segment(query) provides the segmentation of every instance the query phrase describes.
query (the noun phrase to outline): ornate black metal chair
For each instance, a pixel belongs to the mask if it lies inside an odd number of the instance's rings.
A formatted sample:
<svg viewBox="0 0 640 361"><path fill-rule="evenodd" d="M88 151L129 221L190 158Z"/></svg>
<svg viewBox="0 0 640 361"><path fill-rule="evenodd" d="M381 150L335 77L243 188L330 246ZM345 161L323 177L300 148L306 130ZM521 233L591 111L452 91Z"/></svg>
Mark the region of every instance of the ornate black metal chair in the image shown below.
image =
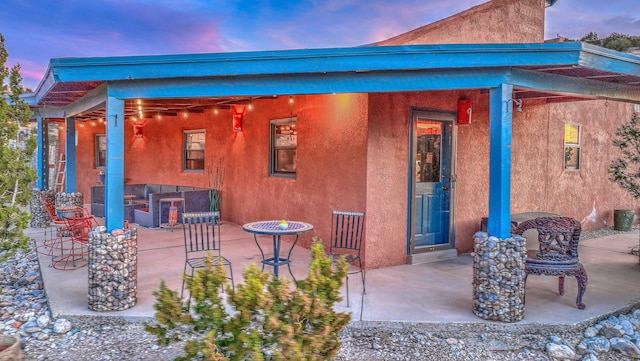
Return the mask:
<svg viewBox="0 0 640 361"><path fill-rule="evenodd" d="M578 292L576 300L576 306L579 310L585 308L582 298L586 289L588 280L586 271L579 261L578 250L581 229L581 225L577 220L567 217L541 217L523 222L515 229L514 233L522 236L527 230L533 229L538 232L539 249L527 251L525 282L528 274L558 276L558 287L560 296L564 294L564 282L565 276L572 276L576 278L578 286Z"/></svg>
<svg viewBox="0 0 640 361"><path fill-rule="evenodd" d="M184 276L193 278L196 268L205 268L205 260L211 255L214 266L222 265L228 267L228 278L231 282L232 288L234 288L233 276L231 262L222 256L221 252L220 229L220 212L205 212L183 213L184 242L185 248L185 264L183 274L184 274L182 286L181 297L183 296L185 287L185 281ZM187 267L191 269L187 275Z"/></svg>
<svg viewBox="0 0 640 361"><path fill-rule="evenodd" d="M362 266L361 254L361 250L364 234L365 213L359 212L338 211L334 210L332 214L331 241L329 251L329 256L334 259L344 255L347 261L352 265L357 264L358 270L348 272L346 279L347 307L349 307L349 274L361 273L363 292L365 295L365 273Z"/></svg>

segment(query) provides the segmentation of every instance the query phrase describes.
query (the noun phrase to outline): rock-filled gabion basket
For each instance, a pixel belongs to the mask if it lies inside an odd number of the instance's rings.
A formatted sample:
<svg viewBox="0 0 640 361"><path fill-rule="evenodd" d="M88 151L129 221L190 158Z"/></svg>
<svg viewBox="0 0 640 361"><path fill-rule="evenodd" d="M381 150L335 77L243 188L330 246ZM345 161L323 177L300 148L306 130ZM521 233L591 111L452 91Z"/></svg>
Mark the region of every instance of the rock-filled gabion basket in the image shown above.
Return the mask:
<svg viewBox="0 0 640 361"><path fill-rule="evenodd" d="M74 206L83 207L83 194L79 192L68 193L62 192L58 192L60 193L55 194L55 205L56 209L58 208Z"/></svg>
<svg viewBox="0 0 640 361"><path fill-rule="evenodd" d="M135 228L128 230L115 230L108 234L105 226L99 226L89 233L88 294L88 306L90 310L101 312L110 311L122 311L135 306L137 299L137 233Z"/></svg>
<svg viewBox="0 0 640 361"><path fill-rule="evenodd" d="M46 210L42 201L42 198L44 198L46 202L54 202L55 198L55 192L52 190L45 190L33 189L33 197L30 202L30 211L31 215L30 226L32 228L45 228L49 226L51 220Z"/></svg>
<svg viewBox="0 0 640 361"><path fill-rule="evenodd" d="M473 270L473 313L482 319L506 322L518 322L524 317L525 275L526 246L525 239L519 236L514 236L514 238L500 239L496 237L490 237L484 232L479 232L474 235Z"/></svg>

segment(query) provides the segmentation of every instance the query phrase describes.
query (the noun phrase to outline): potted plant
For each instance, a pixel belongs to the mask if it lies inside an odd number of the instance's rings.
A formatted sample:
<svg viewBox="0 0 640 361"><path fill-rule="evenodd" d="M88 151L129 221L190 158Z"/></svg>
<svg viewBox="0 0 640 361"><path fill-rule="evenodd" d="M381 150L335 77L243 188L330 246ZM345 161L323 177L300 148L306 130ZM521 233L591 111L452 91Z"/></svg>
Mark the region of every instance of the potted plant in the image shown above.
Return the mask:
<svg viewBox="0 0 640 361"><path fill-rule="evenodd" d="M221 194L224 180L223 176L224 174L224 158L220 158L218 166L215 169L211 168L209 172L209 180L210 188L209 193L210 207L210 211L221 211Z"/></svg>

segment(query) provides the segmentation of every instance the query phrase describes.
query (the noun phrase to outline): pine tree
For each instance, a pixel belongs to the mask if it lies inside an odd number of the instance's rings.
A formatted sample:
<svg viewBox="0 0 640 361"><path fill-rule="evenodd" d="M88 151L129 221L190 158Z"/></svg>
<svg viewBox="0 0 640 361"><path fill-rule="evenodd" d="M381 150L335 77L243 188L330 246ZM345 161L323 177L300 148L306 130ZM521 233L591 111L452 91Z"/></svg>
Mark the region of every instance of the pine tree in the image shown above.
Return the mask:
<svg viewBox="0 0 640 361"><path fill-rule="evenodd" d="M10 69L5 66L8 56L5 46L5 37L0 33L0 201L2 205L0 209L0 261L14 254L17 249L27 249L29 238L23 234L28 225L30 214L26 209L32 197L31 186L32 182L37 179L36 173L30 163L36 148L36 142L34 136L28 131L29 121L33 113L26 102L19 98L24 92L22 85L22 78L19 73L20 65L14 65Z"/></svg>
<svg viewBox="0 0 640 361"><path fill-rule="evenodd" d="M613 145L620 150L620 157L612 161L609 167L609 179L627 191L633 198L640 199L640 117L634 112L630 121L621 125L616 131Z"/></svg>

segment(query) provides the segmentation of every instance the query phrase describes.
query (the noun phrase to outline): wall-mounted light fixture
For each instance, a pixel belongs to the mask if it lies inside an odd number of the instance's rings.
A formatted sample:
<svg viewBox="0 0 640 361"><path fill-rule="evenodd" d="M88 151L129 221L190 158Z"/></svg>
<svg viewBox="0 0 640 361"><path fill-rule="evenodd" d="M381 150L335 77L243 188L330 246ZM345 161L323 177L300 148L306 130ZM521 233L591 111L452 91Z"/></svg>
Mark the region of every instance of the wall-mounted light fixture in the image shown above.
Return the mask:
<svg viewBox="0 0 640 361"><path fill-rule="evenodd" d="M514 103L511 105L516 105L516 109L515 110L519 112L522 112L522 103L523 103L522 99L513 99L513 98L506 101L506 110L508 113L509 109L509 104L510 102Z"/></svg>
<svg viewBox="0 0 640 361"><path fill-rule="evenodd" d="M459 99L458 102L457 120L459 125L471 124L472 112L472 104L471 100L463 99Z"/></svg>
<svg viewBox="0 0 640 361"><path fill-rule="evenodd" d="M232 111L233 121L232 119L233 131L236 132L242 132L242 123L243 115L245 112L245 106L243 105L235 105L231 107Z"/></svg>
<svg viewBox="0 0 640 361"><path fill-rule="evenodd" d="M143 124L136 123L134 124L133 125L133 132L134 136L136 139L143 138Z"/></svg>

